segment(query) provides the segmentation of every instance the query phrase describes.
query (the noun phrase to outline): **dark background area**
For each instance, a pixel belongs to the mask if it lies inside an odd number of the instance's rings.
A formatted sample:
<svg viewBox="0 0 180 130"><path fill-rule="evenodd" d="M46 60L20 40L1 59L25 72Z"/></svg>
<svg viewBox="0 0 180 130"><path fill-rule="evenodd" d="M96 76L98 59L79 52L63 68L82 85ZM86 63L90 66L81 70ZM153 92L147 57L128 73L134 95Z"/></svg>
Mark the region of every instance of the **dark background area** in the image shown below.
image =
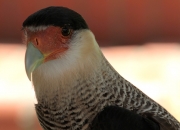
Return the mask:
<svg viewBox="0 0 180 130"><path fill-rule="evenodd" d="M21 27L22 23L29 15L42 8L50 6L64 6L72 9L76 11L82 15L87 22L90 28L94 33L97 39L98 43L102 46L122 45L143 44L149 42L180 42L180 1L176 0L170 1L172 0L38 0L40 1L34 0L29 1L27 0L0 0L0 43L21 43Z"/></svg>

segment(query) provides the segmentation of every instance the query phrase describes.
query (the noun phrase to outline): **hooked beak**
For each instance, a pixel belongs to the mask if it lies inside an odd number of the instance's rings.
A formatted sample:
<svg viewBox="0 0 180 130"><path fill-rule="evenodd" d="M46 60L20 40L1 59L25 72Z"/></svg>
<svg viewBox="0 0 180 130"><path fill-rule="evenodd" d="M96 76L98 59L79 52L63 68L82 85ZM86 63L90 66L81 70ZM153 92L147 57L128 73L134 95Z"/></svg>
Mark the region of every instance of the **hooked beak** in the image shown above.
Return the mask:
<svg viewBox="0 0 180 130"><path fill-rule="evenodd" d="M31 81L31 73L39 66L43 63L44 59L44 57L42 53L30 42L29 44L28 42L28 44L25 56L25 65L26 73L30 81Z"/></svg>

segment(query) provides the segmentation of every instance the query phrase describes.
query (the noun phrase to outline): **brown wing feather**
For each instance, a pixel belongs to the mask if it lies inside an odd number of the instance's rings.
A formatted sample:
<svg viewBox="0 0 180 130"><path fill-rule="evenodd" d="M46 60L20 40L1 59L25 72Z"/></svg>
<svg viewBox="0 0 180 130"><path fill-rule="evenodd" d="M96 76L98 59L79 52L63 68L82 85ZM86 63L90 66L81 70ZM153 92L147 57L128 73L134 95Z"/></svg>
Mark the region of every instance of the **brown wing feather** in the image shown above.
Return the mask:
<svg viewBox="0 0 180 130"><path fill-rule="evenodd" d="M152 117L155 121L159 123L160 127L161 130L180 130L180 128L179 124L177 120L174 120L174 122L170 121L169 120L169 124L166 119L167 118L160 118L156 116L154 117Z"/></svg>

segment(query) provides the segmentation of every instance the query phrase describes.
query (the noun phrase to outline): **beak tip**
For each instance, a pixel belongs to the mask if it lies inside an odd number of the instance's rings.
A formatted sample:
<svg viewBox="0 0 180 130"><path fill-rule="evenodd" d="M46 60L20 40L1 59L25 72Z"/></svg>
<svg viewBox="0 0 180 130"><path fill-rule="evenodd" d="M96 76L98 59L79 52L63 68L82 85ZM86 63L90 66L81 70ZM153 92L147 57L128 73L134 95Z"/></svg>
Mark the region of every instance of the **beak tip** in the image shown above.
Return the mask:
<svg viewBox="0 0 180 130"><path fill-rule="evenodd" d="M31 72L26 69L26 74L29 80L31 81Z"/></svg>
<svg viewBox="0 0 180 130"><path fill-rule="evenodd" d="M31 81L31 74L29 75L27 75L29 80Z"/></svg>

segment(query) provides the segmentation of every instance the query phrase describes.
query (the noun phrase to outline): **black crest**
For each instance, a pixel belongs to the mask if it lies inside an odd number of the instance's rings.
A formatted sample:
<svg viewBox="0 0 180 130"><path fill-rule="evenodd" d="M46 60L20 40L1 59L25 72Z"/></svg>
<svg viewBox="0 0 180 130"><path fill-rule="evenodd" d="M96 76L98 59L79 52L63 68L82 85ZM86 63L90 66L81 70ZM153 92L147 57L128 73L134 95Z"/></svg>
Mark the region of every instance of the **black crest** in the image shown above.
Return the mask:
<svg viewBox="0 0 180 130"><path fill-rule="evenodd" d="M40 10L30 15L23 23L23 27L34 26L34 27L41 26L51 26L49 25L63 27L65 25L69 25L72 29L76 30L81 29L88 29L88 26L82 16L76 12L72 10L65 7L58 7L52 6Z"/></svg>

